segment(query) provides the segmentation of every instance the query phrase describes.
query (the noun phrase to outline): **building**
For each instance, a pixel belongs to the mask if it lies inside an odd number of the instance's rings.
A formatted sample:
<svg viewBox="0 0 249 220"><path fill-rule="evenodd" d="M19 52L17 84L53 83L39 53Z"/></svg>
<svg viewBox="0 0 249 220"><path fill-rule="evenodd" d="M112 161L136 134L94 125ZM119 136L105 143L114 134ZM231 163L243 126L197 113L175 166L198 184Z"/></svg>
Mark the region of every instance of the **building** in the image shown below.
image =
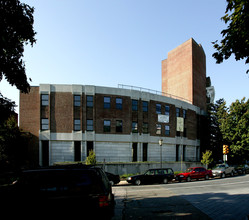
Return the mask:
<svg viewBox="0 0 249 220"><path fill-rule="evenodd" d="M33 136L31 151L34 164L50 165L56 162L69 161L84 161L91 150L95 151L97 161L102 162L162 161L200 161L201 133L201 120L205 107L200 98L202 94L205 101L207 96L199 92L192 84L197 84L198 88L203 85L193 82L188 81L192 88L193 98L176 93L172 95L166 94L155 94L137 87L117 88L83 85L68 85L42 84L32 87L29 94L20 93L20 118L19 123L22 130L30 132ZM167 69L164 75L165 61L163 61L163 91L173 91L167 89L171 77L175 78L174 74L169 73L171 55L167 60ZM186 81L186 74L177 80ZM169 79L166 84L165 80L166 75ZM194 47L196 43L191 40ZM185 94L185 90L181 91Z"/></svg>

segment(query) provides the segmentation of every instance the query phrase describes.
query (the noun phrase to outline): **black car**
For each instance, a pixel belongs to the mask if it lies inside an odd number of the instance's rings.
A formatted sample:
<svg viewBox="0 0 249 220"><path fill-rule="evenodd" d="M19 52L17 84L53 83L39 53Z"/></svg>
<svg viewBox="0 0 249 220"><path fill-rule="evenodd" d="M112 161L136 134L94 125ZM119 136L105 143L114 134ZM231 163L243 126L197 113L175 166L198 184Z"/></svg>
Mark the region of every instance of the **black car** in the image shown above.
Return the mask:
<svg viewBox="0 0 249 220"><path fill-rule="evenodd" d="M51 215L56 217L79 216L91 216L95 217L105 215L107 218L112 216L114 211L114 197L111 185L105 173L102 169L94 167L83 166L79 167L55 167L44 169L31 170L23 171L14 185L10 188L0 189L0 200L4 201L5 209L1 210L15 210L18 217L32 215L33 212L38 216L46 217Z"/></svg>
<svg viewBox="0 0 249 220"><path fill-rule="evenodd" d="M172 169L170 168L164 168L162 169L151 169L147 170L144 174L133 176L127 178L127 182L130 183L138 185L143 184L163 183L165 184L172 180L174 177L174 173Z"/></svg>
<svg viewBox="0 0 249 220"><path fill-rule="evenodd" d="M120 177L121 176L117 175L107 172L105 172L112 186L119 183L120 181Z"/></svg>

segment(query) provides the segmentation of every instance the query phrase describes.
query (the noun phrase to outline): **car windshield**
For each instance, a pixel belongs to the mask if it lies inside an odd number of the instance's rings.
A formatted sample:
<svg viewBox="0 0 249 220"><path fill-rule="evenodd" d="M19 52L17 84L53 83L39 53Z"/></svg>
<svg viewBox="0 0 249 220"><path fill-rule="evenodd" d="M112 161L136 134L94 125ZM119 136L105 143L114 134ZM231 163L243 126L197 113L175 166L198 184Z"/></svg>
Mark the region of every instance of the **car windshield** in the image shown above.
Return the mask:
<svg viewBox="0 0 249 220"><path fill-rule="evenodd" d="M193 168L188 168L185 172L187 173L192 172Z"/></svg>

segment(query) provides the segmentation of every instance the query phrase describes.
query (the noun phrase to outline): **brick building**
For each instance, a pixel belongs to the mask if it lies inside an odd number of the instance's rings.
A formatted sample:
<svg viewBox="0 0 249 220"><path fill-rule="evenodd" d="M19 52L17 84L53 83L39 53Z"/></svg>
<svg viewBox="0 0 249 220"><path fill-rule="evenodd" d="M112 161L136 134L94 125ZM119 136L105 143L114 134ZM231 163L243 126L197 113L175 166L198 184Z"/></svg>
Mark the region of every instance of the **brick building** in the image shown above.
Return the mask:
<svg viewBox="0 0 249 220"><path fill-rule="evenodd" d="M200 138L201 118L203 114L204 105L198 98L191 100L180 94L173 94L183 98L162 94L158 95L135 87L128 88L114 88L97 86L79 85L70 85L40 84L40 86L32 87L29 94L20 93L20 118L19 123L22 130L30 132L33 136L33 142L30 150L34 163L42 165L50 165L56 162L67 161L84 161L92 148L95 152L97 161L115 162L148 161L171 161L179 161L182 159L186 161L200 161L200 149L201 143ZM167 62L167 68L170 68L170 55ZM159 145L159 140L162 140L162 146ZM164 61L163 61L162 72L164 71ZM164 82L165 78L164 72L162 77ZM195 96L196 89L192 88ZM168 74L169 79L173 74ZM184 76L181 80L186 81ZM206 99L206 95L202 99Z"/></svg>

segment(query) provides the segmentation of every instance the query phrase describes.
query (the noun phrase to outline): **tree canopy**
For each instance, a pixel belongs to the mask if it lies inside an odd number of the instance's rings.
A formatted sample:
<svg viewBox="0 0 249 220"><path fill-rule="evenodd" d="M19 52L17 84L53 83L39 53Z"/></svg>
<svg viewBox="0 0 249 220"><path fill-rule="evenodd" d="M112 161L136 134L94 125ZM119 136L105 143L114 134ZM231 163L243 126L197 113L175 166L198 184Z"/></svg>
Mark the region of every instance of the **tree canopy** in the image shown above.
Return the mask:
<svg viewBox="0 0 249 220"><path fill-rule="evenodd" d="M24 50L24 45L29 44L33 45L36 41L34 37L36 33L33 28L34 19L33 16L34 8L26 4L22 3L18 0L0 0L0 64L0 82L4 77L12 86L16 86L20 91L24 92L28 92L30 88L27 78L25 68L25 64L22 58Z"/></svg>
<svg viewBox="0 0 249 220"><path fill-rule="evenodd" d="M232 54L235 55L236 60L246 59L245 62L247 65L249 62L249 5L249 0L227 0L227 5L226 9L225 14L221 19L228 25L227 28L221 31L221 34L223 38L218 44L217 41L213 42L214 47L217 51L213 55L217 63L222 63L224 59L228 59ZM247 69L247 74L249 71Z"/></svg>

